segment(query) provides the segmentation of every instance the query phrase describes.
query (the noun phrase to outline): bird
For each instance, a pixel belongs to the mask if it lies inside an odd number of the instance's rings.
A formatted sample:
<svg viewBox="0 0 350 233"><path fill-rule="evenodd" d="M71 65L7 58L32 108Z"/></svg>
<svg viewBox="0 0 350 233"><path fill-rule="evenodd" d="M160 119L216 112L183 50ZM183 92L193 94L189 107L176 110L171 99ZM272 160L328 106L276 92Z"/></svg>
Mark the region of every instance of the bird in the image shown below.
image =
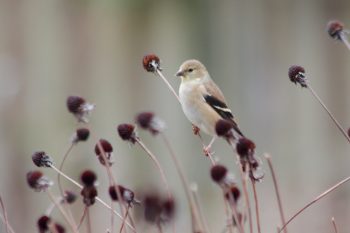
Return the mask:
<svg viewBox="0 0 350 233"><path fill-rule="evenodd" d="M235 139L243 138L244 136L235 120L231 110L227 106L225 98L222 92L212 79L206 68L200 61L193 59L183 62L175 76L180 77L181 79L181 83L179 87L179 97L182 109L185 115L194 127L198 127L202 131L213 137L208 145L209 146L204 146L204 152L209 154L212 145L217 137L215 128L217 122L221 119L227 120L233 123L233 134Z"/></svg>

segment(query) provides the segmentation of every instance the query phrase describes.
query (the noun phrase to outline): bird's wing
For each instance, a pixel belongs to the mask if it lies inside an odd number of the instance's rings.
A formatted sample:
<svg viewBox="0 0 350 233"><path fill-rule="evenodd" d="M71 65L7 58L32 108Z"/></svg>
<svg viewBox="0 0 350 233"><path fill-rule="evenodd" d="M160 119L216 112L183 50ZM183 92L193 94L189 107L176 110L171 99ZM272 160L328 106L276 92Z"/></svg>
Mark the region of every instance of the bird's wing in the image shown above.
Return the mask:
<svg viewBox="0 0 350 233"><path fill-rule="evenodd" d="M234 117L231 111L228 107L226 103L225 99L221 91L214 82L210 80L211 81L207 82L203 85L205 91L203 91L203 95L204 99L208 105L212 108L224 119L231 121L234 125L234 129L242 136L243 136L243 134L238 127L237 123L235 122Z"/></svg>

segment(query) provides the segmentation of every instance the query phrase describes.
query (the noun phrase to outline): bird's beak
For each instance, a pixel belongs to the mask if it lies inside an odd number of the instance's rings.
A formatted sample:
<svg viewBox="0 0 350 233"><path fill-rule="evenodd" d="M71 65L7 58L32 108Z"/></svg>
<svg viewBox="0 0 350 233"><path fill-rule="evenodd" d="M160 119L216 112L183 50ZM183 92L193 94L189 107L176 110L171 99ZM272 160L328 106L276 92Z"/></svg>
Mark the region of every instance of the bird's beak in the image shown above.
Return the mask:
<svg viewBox="0 0 350 233"><path fill-rule="evenodd" d="M179 70L175 75L177 77L182 77L184 75L183 71Z"/></svg>

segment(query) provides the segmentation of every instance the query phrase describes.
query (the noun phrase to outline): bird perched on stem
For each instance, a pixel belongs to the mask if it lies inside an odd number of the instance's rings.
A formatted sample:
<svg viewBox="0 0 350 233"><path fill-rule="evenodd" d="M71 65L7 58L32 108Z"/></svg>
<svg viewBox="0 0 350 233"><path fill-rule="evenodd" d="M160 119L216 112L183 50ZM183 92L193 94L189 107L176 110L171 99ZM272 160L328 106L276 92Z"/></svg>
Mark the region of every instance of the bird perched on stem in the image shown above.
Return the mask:
<svg viewBox="0 0 350 233"><path fill-rule="evenodd" d="M177 77L181 77L181 83L179 89L179 96L182 108L184 113L190 122L208 135L212 136L212 140L210 141L209 145L204 148L205 153L209 153L211 147L217 136L215 131L216 123L221 119L230 120L233 124L234 138L237 139L244 137L237 124L234 120L234 117L231 111L227 106L226 101L221 91L211 78L205 66L200 62L196 60L187 60L180 66L179 70L176 74Z"/></svg>

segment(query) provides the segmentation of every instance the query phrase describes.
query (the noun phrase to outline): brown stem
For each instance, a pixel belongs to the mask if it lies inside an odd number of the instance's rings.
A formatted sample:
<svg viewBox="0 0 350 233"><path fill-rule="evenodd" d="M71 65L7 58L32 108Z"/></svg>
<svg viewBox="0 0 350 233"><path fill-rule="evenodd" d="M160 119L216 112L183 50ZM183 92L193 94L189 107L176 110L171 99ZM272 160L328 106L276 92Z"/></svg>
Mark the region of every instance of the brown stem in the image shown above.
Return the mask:
<svg viewBox="0 0 350 233"><path fill-rule="evenodd" d="M238 229L239 233L244 233L244 229L241 221L240 221L237 209L237 206L232 193L230 191L229 194L229 198L228 202L231 208L233 216L236 222L236 225ZM224 199L225 197L225 192L224 194Z"/></svg>
<svg viewBox="0 0 350 233"><path fill-rule="evenodd" d="M194 199L196 199L195 196L193 198L191 194L189 182L186 177L174 151L169 141L164 133L161 133L161 137L163 140L168 150L175 165L178 175L179 173L180 180L185 191L186 197L190 207L191 215L194 219L195 223L192 224L197 226L200 222L200 217L202 222L202 223L205 227L208 233L209 232L210 232L205 220L205 218L202 218L200 208L198 204Z"/></svg>
<svg viewBox="0 0 350 233"><path fill-rule="evenodd" d="M83 188L83 186L68 176L62 172L57 168L53 165L51 165L51 168L55 170L56 172L61 173L62 176L81 189ZM105 202L101 199L101 198L97 197L95 199L106 208L109 210L114 211L112 212L122 220L124 218L118 212L113 209ZM134 232L136 232L135 228L128 222L126 222L126 225Z"/></svg>
<svg viewBox="0 0 350 233"><path fill-rule="evenodd" d="M76 143L71 143L64 155L62 161L59 166L59 170L62 171L63 169L63 167L64 163L68 156L75 144ZM57 178L58 183L58 187L60 191L61 196L64 197L64 193L61 181L61 175L62 174L58 173Z"/></svg>
<svg viewBox="0 0 350 233"><path fill-rule="evenodd" d="M122 225L121 225L119 233L122 233L123 228L125 224L126 219L128 216L129 211L130 207L130 205L128 205L126 211L125 215L122 222ZM112 230L111 232L113 232Z"/></svg>
<svg viewBox="0 0 350 233"><path fill-rule="evenodd" d="M310 91L312 94L317 100L328 114L339 130L348 141L350 144L350 139L346 131L345 131L337 120L327 107L320 98L310 85L308 82L307 87Z"/></svg>
<svg viewBox="0 0 350 233"><path fill-rule="evenodd" d="M269 154L265 154L264 156L268 163L269 168L272 176L276 196L279 209L280 217L281 217L282 225L284 226L280 231L284 230L284 233L287 233L287 229L285 228L286 224L282 203L281 199L278 185L277 180L274 169L272 163L271 157Z"/></svg>
<svg viewBox="0 0 350 233"><path fill-rule="evenodd" d="M140 146L146 153L153 162L157 168L161 176L161 178L167 192L169 200L170 199L172 199L172 195L170 191L169 185L166 178L164 171L161 166L155 155L149 150L141 140L140 138L136 138L136 141Z"/></svg>
<svg viewBox="0 0 350 233"><path fill-rule="evenodd" d="M87 212L87 208L89 207L85 206L84 209L83 213L79 221L79 223L77 227L77 229L81 229L80 228L85 218Z"/></svg>
<svg viewBox="0 0 350 233"><path fill-rule="evenodd" d="M156 71L158 75L159 76L160 76L167 86L171 92L172 92L179 102L180 102L180 101L179 97L174 89L168 81L164 76L160 70L158 68Z"/></svg>
<svg viewBox="0 0 350 233"><path fill-rule="evenodd" d="M332 223L334 230L335 233L338 233L337 226L335 220L335 219L333 216L331 220L332 220Z"/></svg>
<svg viewBox="0 0 350 233"><path fill-rule="evenodd" d="M4 218L5 228L7 233L9 233L10 229L10 226L8 220L7 212L6 210L2 199L0 195L0 203L2 210Z"/></svg>
<svg viewBox="0 0 350 233"><path fill-rule="evenodd" d="M192 197L198 209L198 213L201 225L201 229L205 229L205 232L209 233L210 232L211 232L206 219L204 216L203 211L201 207L197 190L197 188L193 188L191 189L192 195ZM204 232L199 229L197 229L193 232Z"/></svg>
<svg viewBox="0 0 350 233"><path fill-rule="evenodd" d="M73 232L78 233L77 228L74 223L71 222L71 220L65 211L62 207L55 199L53 195L50 190L46 190L46 192L48 195L48 196L50 199L55 205L61 213L64 218L72 230Z"/></svg>
<svg viewBox="0 0 350 233"><path fill-rule="evenodd" d="M350 177L347 177L336 184L319 195L313 200L302 208L287 221L283 226L279 232L280 232L294 219L300 214L306 210L309 207L327 195L342 185L350 180Z"/></svg>
<svg viewBox="0 0 350 233"><path fill-rule="evenodd" d="M247 166L246 169L245 167L246 175L243 171L242 164L241 166L239 155L236 153L235 144L232 140L230 140L228 141L234 154L236 155L236 158L238 163L240 174L242 184L243 192L245 199L246 208L248 213L248 219L250 231L250 233L253 233L253 229L252 216L251 209L247 187L247 178L246 173L247 174L249 174L249 170Z"/></svg>
<svg viewBox="0 0 350 233"><path fill-rule="evenodd" d="M346 35L344 32L341 32L340 34L340 38L341 40L345 45L350 52L350 44Z"/></svg>
<svg viewBox="0 0 350 233"><path fill-rule="evenodd" d="M227 207L231 205L226 201L225 195L223 199L224 203L224 206L226 218L227 219L225 223L226 224L225 228L223 232L226 232L226 229L228 229L229 233L233 233L233 226L232 217L229 211L229 207ZM233 213L232 214L234 217L236 219Z"/></svg>
<svg viewBox="0 0 350 233"><path fill-rule="evenodd" d="M88 233L92 233L91 219L90 214L89 207L86 207L86 216L87 222L86 220L87 226L87 231Z"/></svg>
<svg viewBox="0 0 350 233"><path fill-rule="evenodd" d="M254 196L255 206L256 218L258 233L261 233L260 216L259 211L259 205L257 193L256 188L256 183L252 178L251 181Z"/></svg>

